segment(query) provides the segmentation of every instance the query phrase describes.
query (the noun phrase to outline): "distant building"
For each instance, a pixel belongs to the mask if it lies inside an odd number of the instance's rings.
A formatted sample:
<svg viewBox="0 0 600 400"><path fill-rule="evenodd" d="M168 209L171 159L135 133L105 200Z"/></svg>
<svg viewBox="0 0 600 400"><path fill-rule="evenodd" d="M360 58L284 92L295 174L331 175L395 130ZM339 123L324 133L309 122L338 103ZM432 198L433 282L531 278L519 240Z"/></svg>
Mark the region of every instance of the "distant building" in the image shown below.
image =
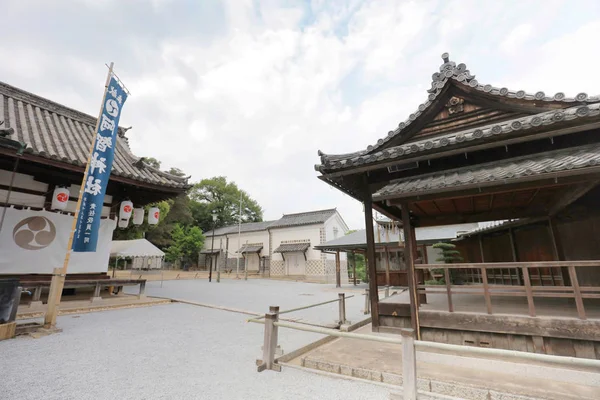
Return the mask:
<svg viewBox="0 0 600 400"><path fill-rule="evenodd" d="M240 256L239 271L243 272L247 265L248 273L277 277L289 276L316 282L335 282L335 256L314 249L315 246L345 235L349 229L336 208L292 214L285 214L279 220L241 224L241 232L238 240L238 224L219 228L214 231L214 246L212 231L205 232L206 239L199 261L200 267L217 269L217 265L225 273L236 273L238 255ZM347 282L347 265L345 254L341 260L341 269L342 283Z"/></svg>
<svg viewBox="0 0 600 400"><path fill-rule="evenodd" d="M389 220L379 220L374 228L376 267L378 285L407 286L408 282L404 251L404 236L401 228ZM417 258L419 263L436 263L441 254L440 249L434 249L432 245L439 242L448 242L458 237L463 233L471 231L479 227L477 223L451 225L416 228ZM367 247L366 229L362 229L347 235L316 246L317 250L332 252L338 252L365 254Z"/></svg>

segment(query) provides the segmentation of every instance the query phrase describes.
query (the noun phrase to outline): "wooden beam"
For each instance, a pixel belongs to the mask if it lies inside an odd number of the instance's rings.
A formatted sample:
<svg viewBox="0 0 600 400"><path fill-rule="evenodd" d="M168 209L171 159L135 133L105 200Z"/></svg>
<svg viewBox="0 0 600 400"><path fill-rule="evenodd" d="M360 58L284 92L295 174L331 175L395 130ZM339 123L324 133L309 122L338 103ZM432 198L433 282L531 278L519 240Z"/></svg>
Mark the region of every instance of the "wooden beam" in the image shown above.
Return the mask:
<svg viewBox="0 0 600 400"><path fill-rule="evenodd" d="M385 248L386 266L386 286L390 286L390 271L389 252L387 246Z"/></svg>
<svg viewBox="0 0 600 400"><path fill-rule="evenodd" d="M435 200L432 200L432 202L437 211L441 214L442 214L442 212L438 205L437 204Z"/></svg>
<svg viewBox="0 0 600 400"><path fill-rule="evenodd" d="M455 198L463 198L467 197L493 193L497 194L502 193L511 193L516 190L528 190L536 188L546 188L562 186L577 183L581 183L600 180L600 166L574 170L570 170L549 174L545 174L534 176L529 176L509 181L494 181L458 186L451 186L425 191L418 193L392 194L378 197L374 200L379 201L387 200L387 204L396 205L406 202L412 202L428 200L435 200Z"/></svg>
<svg viewBox="0 0 600 400"><path fill-rule="evenodd" d="M377 281L375 249L372 203L370 194L364 201L364 208L365 224L367 244L366 260L369 279L369 289L371 305L372 325L373 329L377 331L379 327L378 302L379 304Z"/></svg>
<svg viewBox="0 0 600 400"><path fill-rule="evenodd" d="M429 214L422 208L422 207L415 203L414 202L414 207L419 210L420 214L427 215Z"/></svg>
<svg viewBox="0 0 600 400"><path fill-rule="evenodd" d="M444 215L419 218L419 227L446 225L464 223L490 221L508 219L535 218L547 216L545 211L541 209L532 211L527 209L497 209L497 210L474 214L448 214Z"/></svg>
<svg viewBox="0 0 600 400"><path fill-rule="evenodd" d="M408 272L408 281L410 301L411 319L411 324L417 335L417 341L421 338L419 327L418 314L418 298L415 269L414 264L413 233L411 226L409 207L408 202L401 205L402 220L405 243L405 250L404 254L406 267Z"/></svg>
<svg viewBox="0 0 600 400"><path fill-rule="evenodd" d="M532 336L537 336L596 341L600 341L600 320L584 320L573 318L547 317L541 318L534 318L522 315L493 315L474 313L466 313L458 312L450 313L442 311L422 310L420 314L420 322L422 327L463 331L499 333Z"/></svg>
<svg viewBox="0 0 600 400"><path fill-rule="evenodd" d="M552 205L549 206L549 210L548 212L549 216L553 216L562 210L582 197L600 183L599 181L591 181L593 182L579 184L576 187L569 190L565 193L561 193L559 198L554 201Z"/></svg>
<svg viewBox="0 0 600 400"><path fill-rule="evenodd" d="M492 209L493 209L494 196L493 192L490 196L490 200L488 208L491 210Z"/></svg>

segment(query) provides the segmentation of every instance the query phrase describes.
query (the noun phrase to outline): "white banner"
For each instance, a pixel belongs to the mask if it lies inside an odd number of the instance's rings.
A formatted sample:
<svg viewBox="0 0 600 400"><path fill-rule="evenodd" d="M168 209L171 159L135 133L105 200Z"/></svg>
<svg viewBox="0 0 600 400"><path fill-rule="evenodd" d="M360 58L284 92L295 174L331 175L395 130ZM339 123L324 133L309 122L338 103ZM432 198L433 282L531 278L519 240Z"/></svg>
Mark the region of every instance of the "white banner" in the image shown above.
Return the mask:
<svg viewBox="0 0 600 400"><path fill-rule="evenodd" d="M19 210L12 208L8 208L0 235L0 274L49 274L56 268L62 267L66 253L69 236L73 220L73 216L46 211ZM68 273L90 273L107 272L113 231L116 227L116 221L108 219L103 219L100 224L97 251L85 253L72 253L69 261Z"/></svg>

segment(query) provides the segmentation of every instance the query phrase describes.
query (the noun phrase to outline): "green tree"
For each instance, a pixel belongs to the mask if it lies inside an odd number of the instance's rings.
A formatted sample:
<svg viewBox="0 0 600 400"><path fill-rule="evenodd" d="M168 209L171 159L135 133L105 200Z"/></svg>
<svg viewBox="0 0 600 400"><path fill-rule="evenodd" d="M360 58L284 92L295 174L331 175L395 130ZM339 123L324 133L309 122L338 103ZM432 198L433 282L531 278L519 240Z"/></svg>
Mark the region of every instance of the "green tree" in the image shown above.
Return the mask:
<svg viewBox="0 0 600 400"><path fill-rule="evenodd" d="M180 177L184 177L186 174L180 169L175 167L171 167L167 172L172 175Z"/></svg>
<svg viewBox="0 0 600 400"><path fill-rule="evenodd" d="M148 231L146 237L150 241L158 247L164 250L173 243L172 232L176 224L179 224L183 227L192 225L194 221L190 208L190 200L187 195L183 194L173 199L170 199L164 202L168 205L169 210L165 217L157 224L155 228Z"/></svg>
<svg viewBox="0 0 600 400"><path fill-rule="evenodd" d="M347 252L347 258L351 263L355 263L356 267L356 275L359 280L363 282L369 282L369 278L367 269L365 256L363 254L359 254ZM345 234L347 235L352 234L358 230L350 230Z"/></svg>
<svg viewBox="0 0 600 400"><path fill-rule="evenodd" d="M432 244L432 248L441 250L441 255L435 260L438 262L442 262L448 264L455 263L463 261L463 258L457 249L455 244L443 242ZM433 281L427 281L426 284L445 284L444 269L433 269L431 271L434 278ZM459 271L455 270L450 270L450 280L454 283L459 283Z"/></svg>
<svg viewBox="0 0 600 400"><path fill-rule="evenodd" d="M233 182L227 182L226 177L221 176L208 179L204 179L195 185L191 190L189 195L192 200L190 207L196 225L200 227L204 233L213 229L212 211L215 211L218 217L215 226L220 227L234 224L238 222L240 195L242 198L242 208L241 217L242 223L251 222L258 222L262 221L263 215L263 211L259 204Z"/></svg>
<svg viewBox="0 0 600 400"><path fill-rule="evenodd" d="M159 169L160 169L161 165L161 162L156 159L157 158L149 157L144 157L144 163L154 168Z"/></svg>
<svg viewBox="0 0 600 400"><path fill-rule="evenodd" d="M194 263L197 261L199 253L202 248L204 241L204 237L201 230L197 226L185 227L177 223L174 226L171 233L172 235L172 244L167 247L165 251L165 257L167 261L174 262L181 261Z"/></svg>

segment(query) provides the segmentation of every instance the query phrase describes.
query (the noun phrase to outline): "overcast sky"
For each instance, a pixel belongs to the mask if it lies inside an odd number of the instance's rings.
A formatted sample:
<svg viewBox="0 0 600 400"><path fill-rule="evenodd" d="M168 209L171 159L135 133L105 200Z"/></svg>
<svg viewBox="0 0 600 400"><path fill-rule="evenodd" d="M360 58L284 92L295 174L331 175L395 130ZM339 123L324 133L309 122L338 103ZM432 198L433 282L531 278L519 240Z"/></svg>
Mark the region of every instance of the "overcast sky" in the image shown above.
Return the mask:
<svg viewBox="0 0 600 400"><path fill-rule="evenodd" d="M410 1L177 0L2 0L2 18L0 80L96 116L107 70L104 64L114 60L116 70L131 92L121 119L121 126L134 126L127 134L134 154L161 159L164 168L179 167L196 180L221 174L236 182L263 206L266 219L277 219L284 213L336 207L351 228L364 227L361 204L317 179L313 166L318 162L317 149L330 153L354 152L378 141L426 100L432 74L440 68L442 52L449 52L452 61L465 63L480 83L517 90L554 92L600 94L600 1L526 1Z"/></svg>

